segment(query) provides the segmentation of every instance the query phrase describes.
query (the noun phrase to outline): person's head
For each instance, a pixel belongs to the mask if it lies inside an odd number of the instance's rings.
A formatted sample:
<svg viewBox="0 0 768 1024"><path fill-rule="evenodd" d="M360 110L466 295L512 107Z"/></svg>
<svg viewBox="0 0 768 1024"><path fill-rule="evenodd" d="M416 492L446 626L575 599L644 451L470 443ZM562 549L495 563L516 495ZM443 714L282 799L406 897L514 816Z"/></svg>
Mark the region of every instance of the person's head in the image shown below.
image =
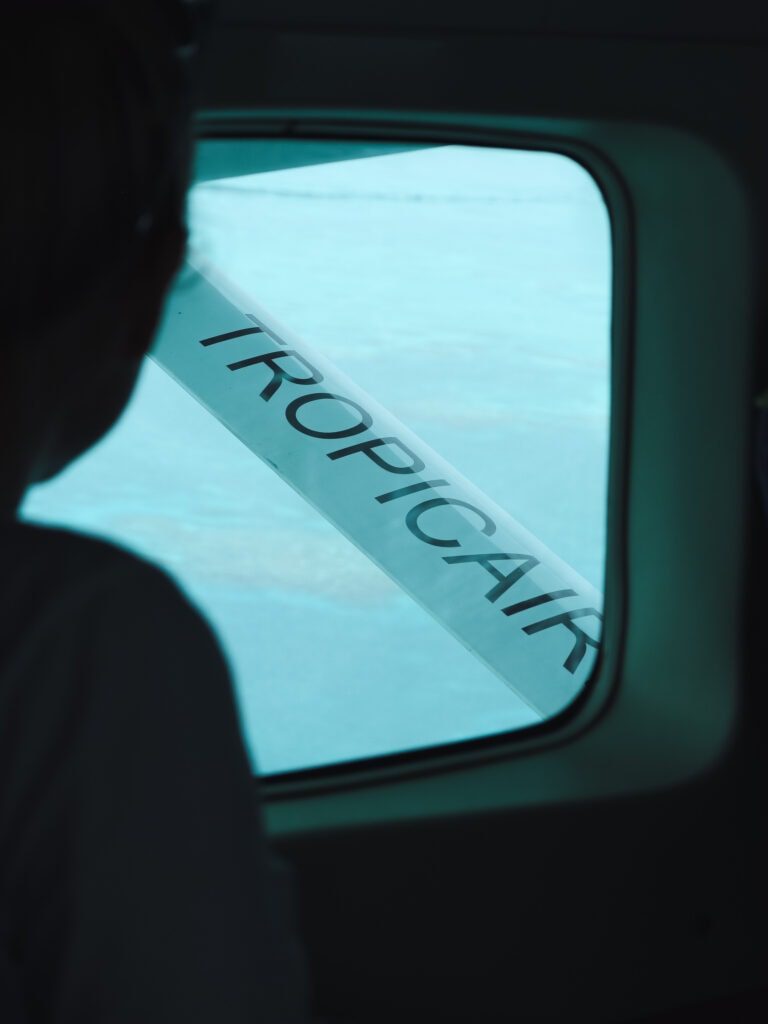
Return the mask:
<svg viewBox="0 0 768 1024"><path fill-rule="evenodd" d="M0 495L17 502L27 485L51 476L100 438L119 416L133 389L140 363L152 340L167 289L182 258L185 244L185 201L191 161L191 113L187 77L175 35L182 0L21 0L0 14L0 108L2 112L2 154L0 158L0 202L3 210L0 296Z"/></svg>

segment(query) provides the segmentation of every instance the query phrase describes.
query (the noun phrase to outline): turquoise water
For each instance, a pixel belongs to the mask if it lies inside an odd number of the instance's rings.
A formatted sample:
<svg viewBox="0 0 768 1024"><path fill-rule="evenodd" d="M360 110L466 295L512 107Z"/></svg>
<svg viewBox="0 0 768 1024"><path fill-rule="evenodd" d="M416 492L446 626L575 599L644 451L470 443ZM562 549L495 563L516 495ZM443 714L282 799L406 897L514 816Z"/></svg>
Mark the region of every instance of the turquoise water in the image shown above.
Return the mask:
<svg viewBox="0 0 768 1024"><path fill-rule="evenodd" d="M560 156L450 146L215 180L194 189L189 203L192 241L254 298L340 368L595 586L602 585L607 448L610 273L610 239L606 211L595 185L578 165ZM232 664L248 744L261 771L273 772L497 732L538 720L533 712L151 361L147 361L132 403L110 436L53 482L34 489L22 510L31 519L63 523L118 540L168 567L214 624Z"/></svg>

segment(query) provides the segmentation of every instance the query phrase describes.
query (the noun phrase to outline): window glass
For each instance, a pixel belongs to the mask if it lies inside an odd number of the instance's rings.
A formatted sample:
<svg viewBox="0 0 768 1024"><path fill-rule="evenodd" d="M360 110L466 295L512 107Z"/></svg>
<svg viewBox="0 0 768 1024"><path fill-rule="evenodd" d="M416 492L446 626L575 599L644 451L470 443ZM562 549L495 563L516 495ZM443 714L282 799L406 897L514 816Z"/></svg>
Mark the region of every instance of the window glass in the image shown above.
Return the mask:
<svg viewBox="0 0 768 1024"><path fill-rule="evenodd" d="M479 147L266 140L200 142L197 183L189 197L190 259L168 303L163 327L126 414L107 438L54 481L34 489L22 509L26 518L67 524L117 540L167 566L213 622L232 665L246 736L260 771L271 773L416 748L522 728L559 711L580 691L594 664L601 627L609 394L610 240L607 212L595 182L579 164L559 154Z"/></svg>

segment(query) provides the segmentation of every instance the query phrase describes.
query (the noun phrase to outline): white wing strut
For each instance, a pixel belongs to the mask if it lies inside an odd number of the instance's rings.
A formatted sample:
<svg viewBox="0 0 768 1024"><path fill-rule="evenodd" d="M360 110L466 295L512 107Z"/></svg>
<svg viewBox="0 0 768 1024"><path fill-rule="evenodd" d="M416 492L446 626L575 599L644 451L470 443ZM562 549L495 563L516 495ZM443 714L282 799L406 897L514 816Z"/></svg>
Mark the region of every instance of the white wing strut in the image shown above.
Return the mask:
<svg viewBox="0 0 768 1024"><path fill-rule="evenodd" d="M580 691L594 664L601 627L602 595L354 383L202 259L192 255L167 303L164 321L151 355L167 372L476 655L543 718L562 710Z"/></svg>

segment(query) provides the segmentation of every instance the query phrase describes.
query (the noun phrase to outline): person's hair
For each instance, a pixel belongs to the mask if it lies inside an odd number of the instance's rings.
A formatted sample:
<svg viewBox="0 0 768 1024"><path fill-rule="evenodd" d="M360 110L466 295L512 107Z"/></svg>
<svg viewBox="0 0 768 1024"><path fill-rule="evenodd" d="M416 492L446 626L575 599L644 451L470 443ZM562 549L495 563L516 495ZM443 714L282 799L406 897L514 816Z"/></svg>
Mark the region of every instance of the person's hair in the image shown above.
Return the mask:
<svg viewBox="0 0 768 1024"><path fill-rule="evenodd" d="M0 314L5 345L46 328L87 293L138 257L156 234L174 222L183 223L191 160L191 108L187 78L174 46L173 25L164 0L109 0L71 3L66 0L21 0L0 14L0 105L1 115L0 182L3 257L0 263Z"/></svg>

